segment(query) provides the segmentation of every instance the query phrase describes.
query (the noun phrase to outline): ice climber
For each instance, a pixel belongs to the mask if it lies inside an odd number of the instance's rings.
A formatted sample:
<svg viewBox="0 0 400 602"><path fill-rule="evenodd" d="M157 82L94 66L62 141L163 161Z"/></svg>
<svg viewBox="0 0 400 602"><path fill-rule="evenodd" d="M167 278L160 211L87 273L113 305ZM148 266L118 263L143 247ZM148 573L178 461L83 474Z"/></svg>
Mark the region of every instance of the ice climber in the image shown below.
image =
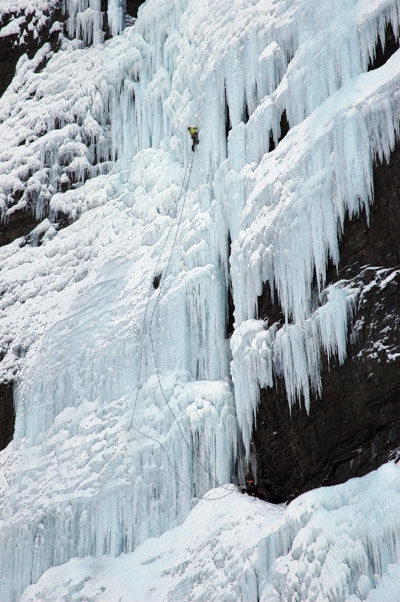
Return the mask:
<svg viewBox="0 0 400 602"><path fill-rule="evenodd" d="M242 488L242 493L246 493L251 496L256 497L258 496L258 490L253 480L248 480L246 484L246 487Z"/></svg>
<svg viewBox="0 0 400 602"><path fill-rule="evenodd" d="M199 145L198 131L198 127L196 126L192 127L188 127L188 130L191 136L192 141L192 145L191 149L194 153L195 147L198 143Z"/></svg>

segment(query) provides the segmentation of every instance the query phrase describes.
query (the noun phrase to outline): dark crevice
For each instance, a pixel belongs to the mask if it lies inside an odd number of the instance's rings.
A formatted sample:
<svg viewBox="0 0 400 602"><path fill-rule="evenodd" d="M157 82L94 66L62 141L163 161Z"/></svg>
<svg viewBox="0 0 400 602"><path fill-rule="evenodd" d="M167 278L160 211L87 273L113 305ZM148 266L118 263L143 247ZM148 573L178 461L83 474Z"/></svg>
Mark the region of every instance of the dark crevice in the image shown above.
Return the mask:
<svg viewBox="0 0 400 602"><path fill-rule="evenodd" d="M234 314L235 309L234 302L232 292L232 288L230 280L230 274L229 277L229 281L227 293L227 308L226 331L226 339L230 338L234 331L234 321L235 323ZM228 235L228 270L230 265L231 247L232 243L230 233Z"/></svg>
<svg viewBox="0 0 400 602"><path fill-rule="evenodd" d="M399 40L395 36L391 22L386 25L385 36L384 42L378 36L378 39L375 50L375 55L372 61L371 58L368 67L368 71L374 70L384 65L387 61L399 48Z"/></svg>
<svg viewBox="0 0 400 602"><path fill-rule="evenodd" d="M235 307L234 305L232 291L231 286L229 286L228 289L228 312L226 328L226 338L230 338L232 335L234 331L234 313Z"/></svg>
<svg viewBox="0 0 400 602"><path fill-rule="evenodd" d="M47 55L42 57L42 58L38 64L36 66L33 71L35 72L33 73L39 73L43 71L51 57L51 55L49 54Z"/></svg>
<svg viewBox="0 0 400 602"><path fill-rule="evenodd" d="M280 124L280 135L279 135L277 144L278 144L282 141L289 131L290 127L289 123L287 119L286 109L285 108L281 115ZM276 147L272 130L270 133L269 142L269 151L273 151Z"/></svg>
<svg viewBox="0 0 400 602"><path fill-rule="evenodd" d="M4 449L11 441L14 433L15 421L15 414L13 400L13 385L10 383L2 383L0 386L0 450Z"/></svg>
<svg viewBox="0 0 400 602"><path fill-rule="evenodd" d="M153 281L153 285L154 289L158 289L160 285L161 277L163 275L159 274L158 274L154 277Z"/></svg>
<svg viewBox="0 0 400 602"><path fill-rule="evenodd" d="M57 226L57 230L59 231L69 226L73 221L71 217L67 214L62 212L57 212L57 213L54 218L56 221Z"/></svg>
<svg viewBox="0 0 400 602"><path fill-rule="evenodd" d="M290 64L294 57L294 51L292 50L287 50L286 53L286 57L287 65L289 65Z"/></svg>
<svg viewBox="0 0 400 602"><path fill-rule="evenodd" d="M226 89L225 87L224 94L225 114L225 128L226 140L228 139L229 133L232 128L230 117L229 107L227 99Z"/></svg>
<svg viewBox="0 0 400 602"><path fill-rule="evenodd" d="M269 142L269 152L274 151L276 147L275 144L272 130L270 131Z"/></svg>
<svg viewBox="0 0 400 602"><path fill-rule="evenodd" d="M107 15L108 0L101 0L100 9L102 13L102 29L104 33L104 41L108 40L112 37L111 34L108 23L108 13Z"/></svg>
<svg viewBox="0 0 400 602"><path fill-rule="evenodd" d="M129 16L136 18L137 16L139 7L144 3L144 0L126 0L126 12L127 12Z"/></svg>
<svg viewBox="0 0 400 602"><path fill-rule="evenodd" d="M250 117L249 112L249 110L247 102L246 103L245 108L245 112L243 120L245 124L246 123L248 122Z"/></svg>
<svg viewBox="0 0 400 602"><path fill-rule="evenodd" d="M287 134L289 132L290 128L287 118L286 110L285 109L282 113L280 123L280 135L278 139L278 144L282 141Z"/></svg>
<svg viewBox="0 0 400 602"><path fill-rule="evenodd" d="M264 283L262 294L257 298L257 315L258 319L268 320L269 325L279 322L280 324L284 324L285 320L284 314L278 301L278 295L276 290L274 290L274 294L272 295L270 284L270 282Z"/></svg>

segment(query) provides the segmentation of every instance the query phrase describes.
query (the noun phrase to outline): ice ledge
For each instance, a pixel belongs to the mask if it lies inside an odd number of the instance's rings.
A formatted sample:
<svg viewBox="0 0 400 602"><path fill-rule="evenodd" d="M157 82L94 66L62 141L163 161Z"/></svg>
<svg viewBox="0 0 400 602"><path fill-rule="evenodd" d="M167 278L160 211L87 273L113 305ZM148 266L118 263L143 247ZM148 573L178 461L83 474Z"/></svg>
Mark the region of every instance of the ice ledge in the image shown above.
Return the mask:
<svg viewBox="0 0 400 602"><path fill-rule="evenodd" d="M147 540L134 553L113 559L108 557L75 559L60 567L49 569L36 584L28 587L20 602L55 602L61 599L77 602L138 602L181 601L203 602L208 599L217 602L284 602L298 600L326 600L338 602L370 602L395 601L400 590L400 553L398 507L400 491L400 469L396 464L390 463L360 479L353 479L342 485L315 490L301 496L287 507L275 506L241 494L232 485L229 492L221 488L213 490L192 511L182 525L163 534L160 538Z"/></svg>

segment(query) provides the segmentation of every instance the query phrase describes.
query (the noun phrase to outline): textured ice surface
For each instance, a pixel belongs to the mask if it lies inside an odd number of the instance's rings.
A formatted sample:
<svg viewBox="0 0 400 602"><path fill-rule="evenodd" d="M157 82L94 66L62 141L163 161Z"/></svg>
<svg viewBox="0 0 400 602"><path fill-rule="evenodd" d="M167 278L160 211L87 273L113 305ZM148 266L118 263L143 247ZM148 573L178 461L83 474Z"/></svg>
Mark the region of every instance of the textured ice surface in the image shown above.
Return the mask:
<svg viewBox="0 0 400 602"><path fill-rule="evenodd" d="M46 44L32 60L22 56L14 80L0 100L0 208L5 221L17 210L32 211L41 223L31 237L0 248L0 376L15 383L16 430L13 442L0 455L0 599L14 600L48 568L78 556L117 556L181 523L206 490L234 479L235 463L243 476L242 440L248 453L260 386L273 386L274 374L283 374L290 404L299 399L308 407L310 389L318 392L320 352L345 358L348 321L356 294L344 282L325 288L327 259L338 262L338 242L346 213L355 215L372 201L372 165L376 155L386 159L394 145L399 123L400 57L397 51L382 68L366 73L378 38L389 21L397 36L399 25L397 1L301 0L276 3L271 0L149 0L141 8L136 24L121 31L121 3L107 3L114 37L103 44L99 1L65 2L69 37L55 55ZM297 558L289 542L280 555L278 592L283 600L307 599L295 577ZM256 300L267 281L281 306L286 323L269 324L257 319ZM317 577L329 601L346 599L341 567L330 590L331 569ZM357 549L349 561L349 581L360 575L359 591L353 587L351 595L363 596L374 575L359 571ZM226 336L228 286L235 305L235 329L230 345ZM354 506L343 514L345 526L368 515L369 505ZM396 516L390 513L380 541L396 541ZM379 543L373 567L398 560ZM187 125L199 125L200 143L192 156ZM222 487L208 510L211 521L228 493ZM285 109L291 130L279 144L281 115ZM59 232L56 222L60 214L72 223ZM248 575L249 600L256 590L253 572ZM375 542L373 524L365 524L365 534ZM310 505L319 503L317 493L306 498ZM303 567L304 581L314 575ZM239 496L237 504L251 502Z"/></svg>
<svg viewBox="0 0 400 602"><path fill-rule="evenodd" d="M224 489L212 490L193 510L182 525L163 534L160 538L148 540L133 553L114 559L74 559L65 565L46 572L37 585L28 588L20 602L58 601L137 602L147 601L204 602L210 600L221 602L323 602L396 602L400 600L399 542L397 510L400 491L400 469L395 465L389 464L361 479L354 479L343 485L317 490L301 496L287 507L274 506L235 492L224 497ZM217 505L206 498L222 496Z"/></svg>

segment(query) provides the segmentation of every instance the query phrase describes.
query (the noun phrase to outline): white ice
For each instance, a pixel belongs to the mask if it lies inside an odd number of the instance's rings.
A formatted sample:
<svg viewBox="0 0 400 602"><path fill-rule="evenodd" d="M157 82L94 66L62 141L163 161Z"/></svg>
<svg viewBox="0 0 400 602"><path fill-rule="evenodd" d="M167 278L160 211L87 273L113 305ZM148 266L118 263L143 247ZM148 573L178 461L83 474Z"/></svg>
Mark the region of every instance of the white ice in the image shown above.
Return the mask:
<svg viewBox="0 0 400 602"><path fill-rule="evenodd" d="M161 600L179 602L228 602L362 602L398 602L400 598L400 552L398 506L400 491L400 468L393 464L389 464L361 479L354 479L343 485L322 489L302 495L288 506L274 506L240 493L232 485L230 493L221 488L212 490L196 506L182 525L165 533L159 539L149 539L132 554L123 555L116 559L101 558L74 559L64 565L46 572L36 585L28 587L20 602L96 601L101 602L157 602Z"/></svg>

